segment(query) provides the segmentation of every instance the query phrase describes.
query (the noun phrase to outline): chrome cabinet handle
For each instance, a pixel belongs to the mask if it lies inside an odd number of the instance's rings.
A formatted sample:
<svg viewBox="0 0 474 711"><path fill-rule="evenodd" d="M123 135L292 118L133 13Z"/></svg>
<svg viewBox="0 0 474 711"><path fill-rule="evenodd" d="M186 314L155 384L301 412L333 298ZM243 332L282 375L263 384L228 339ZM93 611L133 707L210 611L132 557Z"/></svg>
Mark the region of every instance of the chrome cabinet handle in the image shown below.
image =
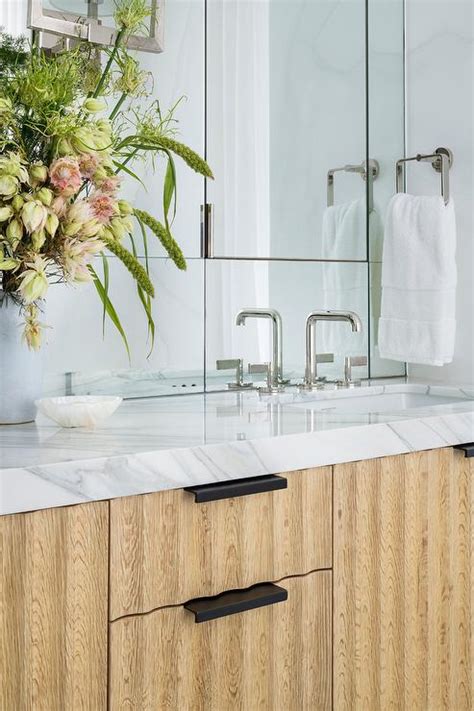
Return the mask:
<svg viewBox="0 0 474 711"><path fill-rule="evenodd" d="M283 477L275 475L267 475L263 476L245 478L222 482L187 487L183 490L193 494L196 503L205 503L213 501L268 492L277 490L286 489L288 485L287 479Z"/></svg>
<svg viewBox="0 0 474 711"><path fill-rule="evenodd" d="M212 259L214 256L214 205L211 203L201 204L201 258L208 259Z"/></svg>
<svg viewBox="0 0 474 711"><path fill-rule="evenodd" d="M193 613L195 623L200 623L262 607L286 601L288 597L287 590L279 586L269 583L257 585L245 590L231 591L212 597L191 600L184 604L184 608Z"/></svg>

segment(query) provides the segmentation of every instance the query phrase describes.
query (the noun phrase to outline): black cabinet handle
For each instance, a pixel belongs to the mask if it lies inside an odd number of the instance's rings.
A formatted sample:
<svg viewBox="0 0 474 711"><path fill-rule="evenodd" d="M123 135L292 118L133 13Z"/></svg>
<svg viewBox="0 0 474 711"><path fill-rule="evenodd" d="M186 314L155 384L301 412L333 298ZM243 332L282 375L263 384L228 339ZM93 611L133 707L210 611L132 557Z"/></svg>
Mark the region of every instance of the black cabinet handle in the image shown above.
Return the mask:
<svg viewBox="0 0 474 711"><path fill-rule="evenodd" d="M465 457L471 458L474 457L474 443L465 443L467 444L463 444L455 445L454 448L457 449L461 450L465 452Z"/></svg>
<svg viewBox="0 0 474 711"><path fill-rule="evenodd" d="M201 503L230 498L249 495L283 489L287 488L287 480L283 477L275 475L268 475L264 476L239 479L228 481L195 486L187 487L183 490L194 494L196 503Z"/></svg>
<svg viewBox="0 0 474 711"><path fill-rule="evenodd" d="M184 604L184 608L193 613L195 618L195 623L201 623L222 617L273 604L287 600L288 594L287 590L274 584L266 583L254 586L245 590L231 591L212 597L191 600Z"/></svg>

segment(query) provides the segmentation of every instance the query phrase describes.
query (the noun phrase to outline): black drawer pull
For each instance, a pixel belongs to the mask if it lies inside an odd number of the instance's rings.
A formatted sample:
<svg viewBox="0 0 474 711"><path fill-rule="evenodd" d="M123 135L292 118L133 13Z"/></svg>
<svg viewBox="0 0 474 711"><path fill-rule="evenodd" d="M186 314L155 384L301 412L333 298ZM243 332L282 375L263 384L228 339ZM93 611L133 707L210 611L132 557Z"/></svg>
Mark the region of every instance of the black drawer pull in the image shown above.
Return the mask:
<svg viewBox="0 0 474 711"><path fill-rule="evenodd" d="M254 586L245 590L233 591L226 592L216 596L191 600L184 604L184 608L193 613L195 617L195 623L201 623L222 617L273 604L287 600L288 594L287 590L274 584L267 583Z"/></svg>
<svg viewBox="0 0 474 711"><path fill-rule="evenodd" d="M464 451L465 453L465 457L471 458L474 457L474 443L467 443L465 444L456 445L455 444L454 449L458 449Z"/></svg>
<svg viewBox="0 0 474 711"><path fill-rule="evenodd" d="M275 475L268 475L264 476L239 479L228 481L195 486L187 487L183 490L194 494L196 503L201 503L230 498L249 495L283 489L287 488L287 480L283 477Z"/></svg>

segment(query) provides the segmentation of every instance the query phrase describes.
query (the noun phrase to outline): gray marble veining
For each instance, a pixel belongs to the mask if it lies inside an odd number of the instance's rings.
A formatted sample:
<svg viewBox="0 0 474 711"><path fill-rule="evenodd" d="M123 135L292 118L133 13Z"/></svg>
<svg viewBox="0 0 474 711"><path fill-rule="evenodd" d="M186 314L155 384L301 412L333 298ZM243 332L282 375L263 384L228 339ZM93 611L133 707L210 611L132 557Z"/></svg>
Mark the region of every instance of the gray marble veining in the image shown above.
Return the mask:
<svg viewBox="0 0 474 711"><path fill-rule="evenodd" d="M36 424L0 428L0 515L150 492L215 481L287 471L446 446L474 440L474 388L451 388L390 381L389 385L375 381L360 388L342 393L330 390L307 394L292 390L277 396L260 396L256 393L218 393L128 401L100 428L92 431L63 429L40 417Z"/></svg>

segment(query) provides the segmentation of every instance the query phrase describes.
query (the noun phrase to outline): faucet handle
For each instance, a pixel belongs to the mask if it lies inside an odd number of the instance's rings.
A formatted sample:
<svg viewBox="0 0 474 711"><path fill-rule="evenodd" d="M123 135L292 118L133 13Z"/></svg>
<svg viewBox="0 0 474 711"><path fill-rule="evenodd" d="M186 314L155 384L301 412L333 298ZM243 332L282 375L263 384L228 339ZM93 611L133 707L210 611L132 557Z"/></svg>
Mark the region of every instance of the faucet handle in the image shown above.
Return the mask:
<svg viewBox="0 0 474 711"><path fill-rule="evenodd" d="M216 360L216 370L228 370L238 368L243 368L243 359L239 358L237 359L220 359Z"/></svg>
<svg viewBox="0 0 474 711"><path fill-rule="evenodd" d="M334 354L332 353L325 353L321 354L317 354L316 357L316 363L333 363L334 361Z"/></svg>
<svg viewBox="0 0 474 711"><path fill-rule="evenodd" d="M245 383L243 377L243 361L242 357L237 359L222 359L216 360L216 370L235 370L235 381L227 384L229 389L236 389L251 388L253 383Z"/></svg>
<svg viewBox="0 0 474 711"><path fill-rule="evenodd" d="M266 362L264 363L260 363L256 364L250 363L248 365L248 370L249 374L258 374L262 373L266 375L268 385L271 379L272 371L271 362Z"/></svg>
<svg viewBox="0 0 474 711"><path fill-rule="evenodd" d="M360 380L352 380L352 368L366 366L368 362L367 356L346 356L344 364L344 380L337 383L345 387L352 386L356 386L360 385Z"/></svg>
<svg viewBox="0 0 474 711"><path fill-rule="evenodd" d="M284 390L284 387L280 385L275 385L273 382L273 373L272 364L269 362L255 364L249 363L248 368L249 374L257 374L261 373L266 375L266 388L260 388L260 392L272 393L281 392Z"/></svg>

